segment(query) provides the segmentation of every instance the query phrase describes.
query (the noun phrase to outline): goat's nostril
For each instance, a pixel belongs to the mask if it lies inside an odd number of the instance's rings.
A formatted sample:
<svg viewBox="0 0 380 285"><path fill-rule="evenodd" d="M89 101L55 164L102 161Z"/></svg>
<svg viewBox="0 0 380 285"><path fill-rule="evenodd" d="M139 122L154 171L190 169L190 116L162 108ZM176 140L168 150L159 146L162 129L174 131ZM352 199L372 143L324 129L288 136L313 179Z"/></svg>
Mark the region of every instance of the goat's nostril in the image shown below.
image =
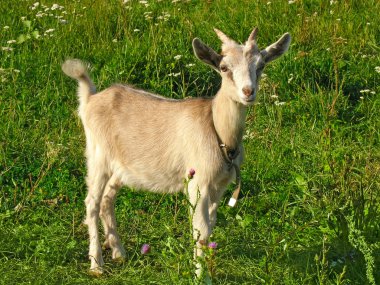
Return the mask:
<svg viewBox="0 0 380 285"><path fill-rule="evenodd" d="M253 93L253 89L250 87L245 87L241 89L243 90L242 91L244 95L248 97L252 95Z"/></svg>

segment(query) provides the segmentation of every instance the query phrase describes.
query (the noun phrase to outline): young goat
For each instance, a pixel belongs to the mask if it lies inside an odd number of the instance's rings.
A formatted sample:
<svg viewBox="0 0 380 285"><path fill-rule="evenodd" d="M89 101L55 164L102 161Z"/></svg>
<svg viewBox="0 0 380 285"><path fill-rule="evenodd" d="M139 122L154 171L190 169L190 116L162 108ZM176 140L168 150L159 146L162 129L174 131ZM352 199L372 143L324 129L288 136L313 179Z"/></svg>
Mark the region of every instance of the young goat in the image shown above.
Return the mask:
<svg viewBox="0 0 380 285"><path fill-rule="evenodd" d="M207 241L215 224L217 207L228 185L238 174L243 158L242 138L245 124L246 109L255 101L260 76L266 64L283 54L288 49L291 38L287 32L278 41L260 51L256 43L257 28L253 30L245 44L238 44L222 32L215 29L216 34L222 42L222 51L220 55L197 38L192 41L195 55L218 72L222 78L221 87L214 98L197 98L181 100L169 99L124 85L114 85L97 94L84 64L78 60L67 60L62 67L64 73L78 81L79 115L82 121L86 136L87 176L88 195L85 200L86 208L86 222L90 236L89 257L91 261L90 273L97 275L102 273L103 259L98 230L99 216L103 224L105 235L104 246L112 249L112 259L125 259L125 252L116 229L114 201L119 188L124 185L153 192L174 193L184 189L183 179L192 167L197 172L190 181L188 190L189 199L193 206L193 236L197 243L195 253L196 257L202 254L201 248Z"/></svg>

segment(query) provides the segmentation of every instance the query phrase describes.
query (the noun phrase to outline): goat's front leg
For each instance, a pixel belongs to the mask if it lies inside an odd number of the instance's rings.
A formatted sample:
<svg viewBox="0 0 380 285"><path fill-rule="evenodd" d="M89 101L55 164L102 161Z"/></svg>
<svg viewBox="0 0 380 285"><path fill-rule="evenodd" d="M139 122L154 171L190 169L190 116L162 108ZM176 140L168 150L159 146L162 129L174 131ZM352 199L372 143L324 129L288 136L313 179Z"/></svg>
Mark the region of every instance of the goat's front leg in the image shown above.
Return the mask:
<svg viewBox="0 0 380 285"><path fill-rule="evenodd" d="M209 213L210 225L211 231L212 231L216 223L217 215L217 210L219 203L217 202L211 202L210 200L210 204L208 209Z"/></svg>
<svg viewBox="0 0 380 285"><path fill-rule="evenodd" d="M222 190L214 189L216 188L210 189L213 191L210 191L209 208L208 210L209 212L210 225L211 231L212 231L216 223L217 217L217 210L219 206L221 200L224 194L226 188L225 187L221 187Z"/></svg>
<svg viewBox="0 0 380 285"><path fill-rule="evenodd" d="M209 202L208 187L198 187L195 181L192 181L192 186L189 190L189 194L190 202L192 206L192 219L193 233L193 237L196 242L196 246L194 252L194 258L197 259L203 255L202 247L206 245L209 237L211 235L211 231L209 215ZM196 267L196 273L198 277L200 276L202 271L201 264L197 262Z"/></svg>

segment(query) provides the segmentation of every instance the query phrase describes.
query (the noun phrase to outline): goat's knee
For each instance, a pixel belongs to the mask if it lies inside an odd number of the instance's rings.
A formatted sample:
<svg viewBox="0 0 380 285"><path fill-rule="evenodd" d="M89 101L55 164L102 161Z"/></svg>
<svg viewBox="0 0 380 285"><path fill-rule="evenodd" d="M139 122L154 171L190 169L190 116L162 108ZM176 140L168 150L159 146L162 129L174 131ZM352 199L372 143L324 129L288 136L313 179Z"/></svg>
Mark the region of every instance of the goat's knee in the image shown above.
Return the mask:
<svg viewBox="0 0 380 285"><path fill-rule="evenodd" d="M208 238L211 234L211 230L210 223L208 217L203 217L201 219L197 218L194 218L193 221L193 238L196 240L207 240ZM207 215L208 216L208 212Z"/></svg>

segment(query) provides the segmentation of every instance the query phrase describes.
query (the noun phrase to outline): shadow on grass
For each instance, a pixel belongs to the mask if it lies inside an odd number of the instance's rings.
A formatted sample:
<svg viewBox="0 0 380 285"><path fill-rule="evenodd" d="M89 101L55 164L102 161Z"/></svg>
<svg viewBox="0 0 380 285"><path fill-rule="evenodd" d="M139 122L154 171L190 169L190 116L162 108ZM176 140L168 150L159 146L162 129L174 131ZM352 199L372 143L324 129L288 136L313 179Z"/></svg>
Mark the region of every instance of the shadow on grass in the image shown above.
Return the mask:
<svg viewBox="0 0 380 285"><path fill-rule="evenodd" d="M302 284L332 284L336 284L340 274L346 283L339 284L369 284L366 275L366 265L365 260L362 254L351 247L343 248L341 240L335 239L331 243L323 245L322 242L310 247L300 246L296 248L289 248L284 251L277 245L273 247L268 245L254 247L249 243L242 242L237 246L233 247L228 253L228 259L235 261L232 266L226 264L228 271L217 270L217 274L214 278L215 284ZM224 256L219 257L218 261L223 268L227 258L224 252ZM374 272L375 280L379 280L380 276L380 272ZM379 257L379 250L374 254L378 265Z"/></svg>

